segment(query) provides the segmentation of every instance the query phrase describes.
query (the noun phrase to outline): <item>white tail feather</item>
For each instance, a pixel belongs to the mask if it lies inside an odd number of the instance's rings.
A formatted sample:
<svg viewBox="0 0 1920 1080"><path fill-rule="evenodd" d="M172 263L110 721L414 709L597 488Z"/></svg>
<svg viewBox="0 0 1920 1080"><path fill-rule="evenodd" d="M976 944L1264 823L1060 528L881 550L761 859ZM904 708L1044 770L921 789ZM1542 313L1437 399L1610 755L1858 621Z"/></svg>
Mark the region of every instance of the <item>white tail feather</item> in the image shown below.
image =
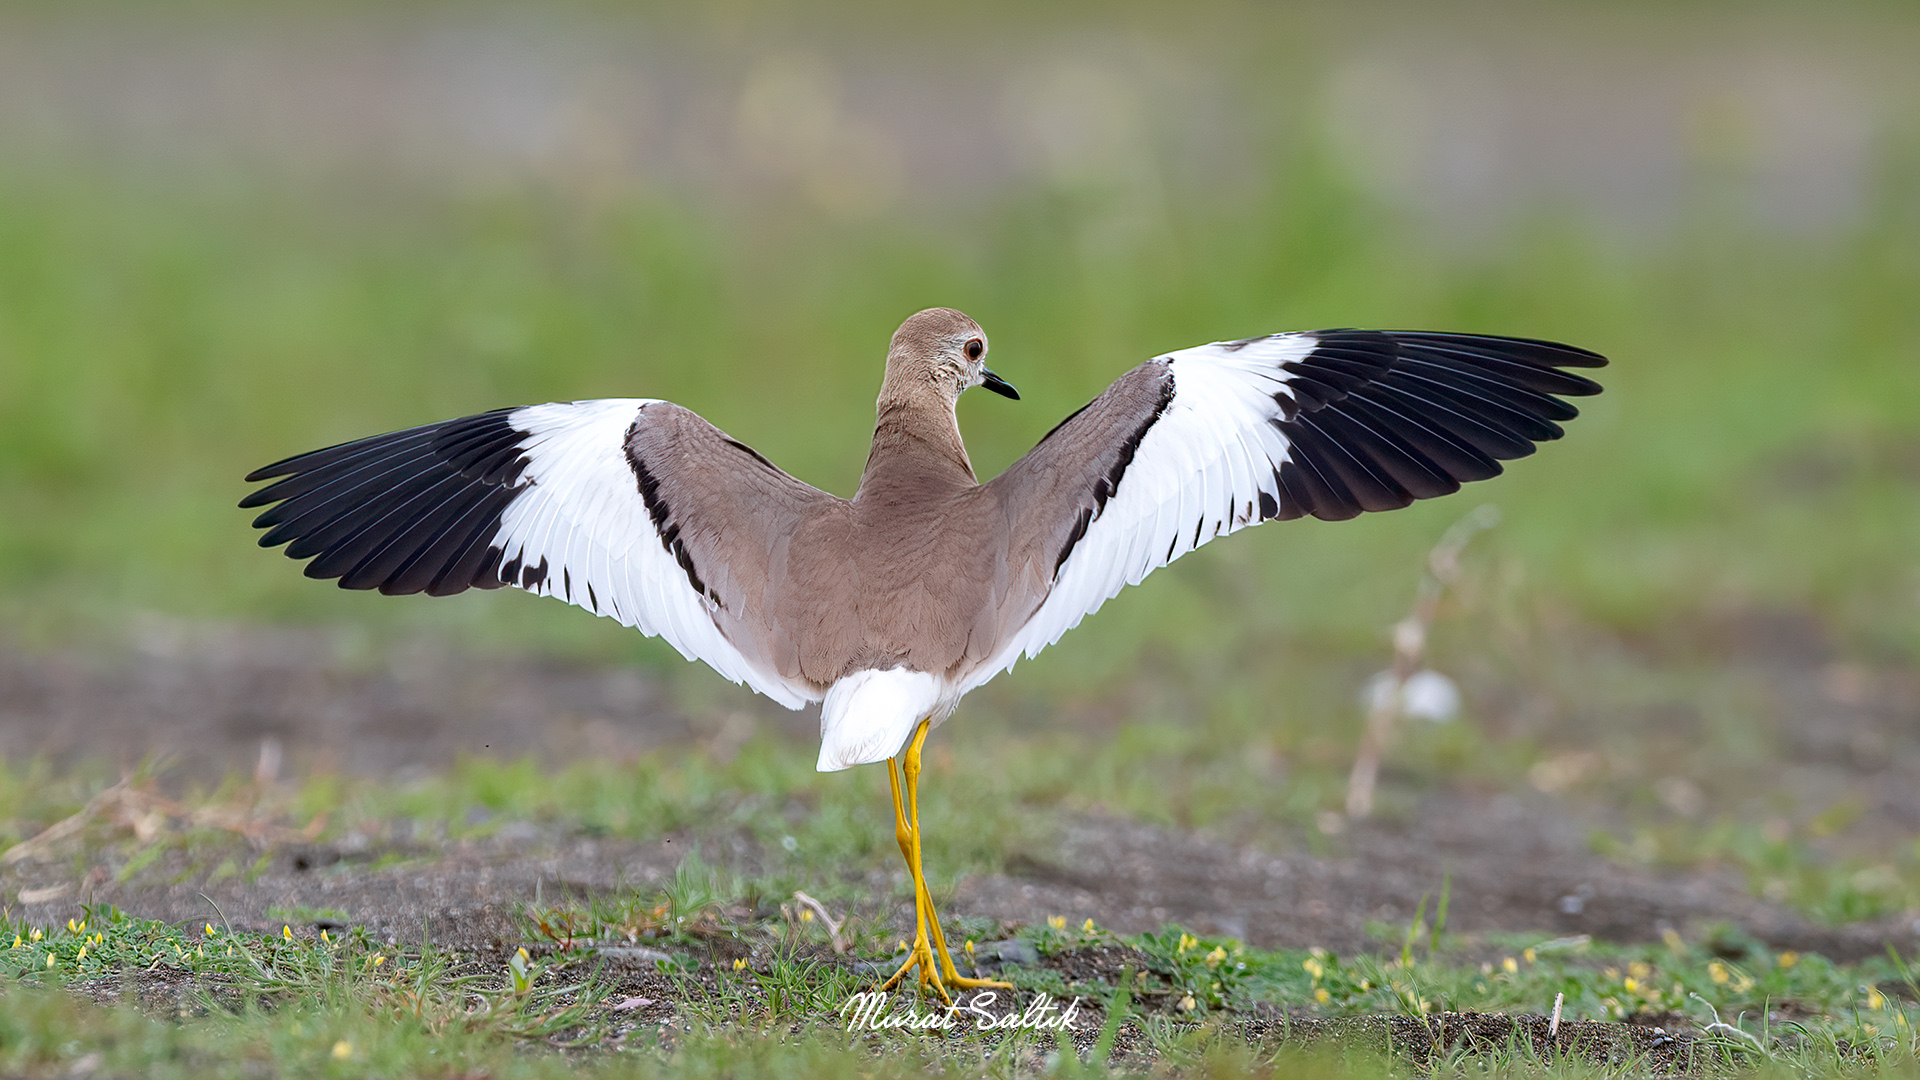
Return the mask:
<svg viewBox="0 0 1920 1080"><path fill-rule="evenodd" d="M934 674L896 668L858 671L837 681L827 692L822 709L822 743L817 769L826 772L881 761L898 754L921 720L930 716L942 719L952 704L945 702L945 682Z"/></svg>

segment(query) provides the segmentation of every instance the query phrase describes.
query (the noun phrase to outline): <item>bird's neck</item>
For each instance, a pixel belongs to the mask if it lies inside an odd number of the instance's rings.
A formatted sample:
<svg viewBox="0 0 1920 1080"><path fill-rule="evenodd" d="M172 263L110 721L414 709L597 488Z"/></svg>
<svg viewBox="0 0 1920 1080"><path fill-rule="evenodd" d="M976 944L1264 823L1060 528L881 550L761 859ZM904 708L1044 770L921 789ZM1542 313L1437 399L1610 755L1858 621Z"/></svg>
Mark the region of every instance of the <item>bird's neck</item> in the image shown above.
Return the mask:
<svg viewBox="0 0 1920 1080"><path fill-rule="evenodd" d="M930 488L975 486L977 481L964 446L952 407L922 402L881 399L871 450L856 499L881 497L900 490L924 491Z"/></svg>

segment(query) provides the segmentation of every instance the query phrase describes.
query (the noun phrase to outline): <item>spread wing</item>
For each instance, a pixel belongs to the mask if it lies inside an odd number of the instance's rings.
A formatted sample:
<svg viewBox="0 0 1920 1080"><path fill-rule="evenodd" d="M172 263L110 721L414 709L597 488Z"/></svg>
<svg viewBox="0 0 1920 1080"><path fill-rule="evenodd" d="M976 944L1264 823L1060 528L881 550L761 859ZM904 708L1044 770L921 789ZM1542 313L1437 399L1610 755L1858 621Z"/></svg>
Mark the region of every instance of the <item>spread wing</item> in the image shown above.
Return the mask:
<svg viewBox="0 0 1920 1080"><path fill-rule="evenodd" d="M816 689L782 674L770 658L770 641L737 632L746 609L762 601L768 555L795 517L834 498L787 475L685 408L649 399L608 399L505 409L364 439L286 459L248 475L248 482L275 481L247 495L241 507L271 506L254 519L265 548L287 543L287 556L308 561L307 577L338 578L342 588L439 595L510 585L567 601L669 641L679 652L794 709L821 696Z"/></svg>
<svg viewBox="0 0 1920 1080"><path fill-rule="evenodd" d="M1530 454L1539 442L1559 438L1577 410L1560 398L1598 393L1598 384L1560 368L1604 366L1605 358L1577 348L1529 339L1419 332L1336 330L1285 334L1205 345L1164 355L1129 372L991 483L1020 527L1013 546L1016 563L1051 580L1036 609L968 683L969 688L1049 645L1129 584L1218 536L1273 518L1317 517L1335 521L1450 493L1466 482L1498 475L1501 461Z"/></svg>

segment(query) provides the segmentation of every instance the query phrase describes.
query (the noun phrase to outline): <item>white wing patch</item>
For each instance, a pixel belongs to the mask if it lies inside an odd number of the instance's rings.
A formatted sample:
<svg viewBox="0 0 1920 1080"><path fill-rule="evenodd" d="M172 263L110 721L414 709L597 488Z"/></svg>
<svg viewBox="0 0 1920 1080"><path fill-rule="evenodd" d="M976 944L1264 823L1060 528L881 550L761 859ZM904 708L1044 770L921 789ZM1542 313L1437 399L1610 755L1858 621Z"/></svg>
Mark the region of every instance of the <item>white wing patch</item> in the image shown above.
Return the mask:
<svg viewBox="0 0 1920 1080"><path fill-rule="evenodd" d="M625 452L627 434L639 413L653 399L606 399L530 406L511 412L507 422L527 435L520 448L527 461L519 482L529 488L505 508L495 542L502 549L501 566L546 567L545 573L522 587L541 595L553 596L666 640L687 659L702 661L734 683L742 683L794 710L818 696L754 665L724 637L713 619L714 601L696 591L652 523Z"/></svg>
<svg viewBox="0 0 1920 1080"><path fill-rule="evenodd" d="M1275 470L1287 459L1288 441L1270 421L1281 414L1273 396L1287 381L1280 365L1306 357L1318 342L1313 334L1284 334L1237 345L1215 343L1164 354L1174 381L1173 395L1161 417L1145 433L1117 489L1061 565L1045 602L988 663L962 683L962 693L982 684L1024 656L1032 658L1129 585L1214 538L1262 521L1262 499L1279 500Z"/></svg>

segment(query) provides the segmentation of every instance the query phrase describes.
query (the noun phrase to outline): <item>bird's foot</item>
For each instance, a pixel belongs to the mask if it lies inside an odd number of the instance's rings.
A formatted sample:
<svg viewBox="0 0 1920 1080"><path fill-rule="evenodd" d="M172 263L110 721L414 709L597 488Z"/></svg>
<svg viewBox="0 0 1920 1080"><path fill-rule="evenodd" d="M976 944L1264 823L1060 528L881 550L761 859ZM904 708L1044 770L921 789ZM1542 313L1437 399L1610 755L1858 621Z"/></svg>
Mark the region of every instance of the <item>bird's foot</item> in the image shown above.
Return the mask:
<svg viewBox="0 0 1920 1080"><path fill-rule="evenodd" d="M961 976L955 971L945 976L945 981L957 990L980 989L984 988L995 989L1014 989L1013 984L1007 981Z"/></svg>
<svg viewBox="0 0 1920 1080"><path fill-rule="evenodd" d="M882 991L890 991L900 984L909 971L918 970L918 986L923 991L931 987L945 1002L951 1003L951 995L940 976L937 963L928 939L924 933L919 933L909 949L908 956L899 969L878 988Z"/></svg>
<svg viewBox="0 0 1920 1080"><path fill-rule="evenodd" d="M917 985L923 992L930 989L944 1002L951 1004L954 993L974 989L1013 989L1013 985L1006 981L962 976L941 941L937 945L923 932L916 936L901 967L878 988L882 991L890 991L900 984L909 972L917 970Z"/></svg>
<svg viewBox="0 0 1920 1080"><path fill-rule="evenodd" d="M1003 989L1013 989L1013 985L1006 981L969 977L960 975L949 950L934 907L930 895L926 897L927 916L930 926L934 951L938 958L945 982L959 990L986 988Z"/></svg>

